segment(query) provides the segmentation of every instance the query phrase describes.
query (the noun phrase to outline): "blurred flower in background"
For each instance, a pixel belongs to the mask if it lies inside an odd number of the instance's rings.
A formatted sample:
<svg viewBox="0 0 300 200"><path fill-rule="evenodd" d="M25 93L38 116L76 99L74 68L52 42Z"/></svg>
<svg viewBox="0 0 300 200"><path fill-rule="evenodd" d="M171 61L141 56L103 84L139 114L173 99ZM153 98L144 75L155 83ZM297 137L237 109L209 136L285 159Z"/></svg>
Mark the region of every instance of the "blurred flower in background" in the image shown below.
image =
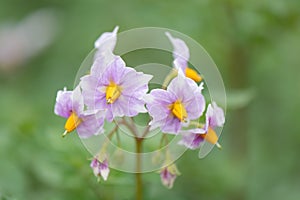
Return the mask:
<svg viewBox="0 0 300 200"><path fill-rule="evenodd" d="M18 23L8 22L3 22L0 25L0 70L4 72L11 72L22 66L30 59L34 56L42 52L46 47L52 43L57 33L58 27L58 20L56 11L51 9L43 9L32 12Z"/></svg>

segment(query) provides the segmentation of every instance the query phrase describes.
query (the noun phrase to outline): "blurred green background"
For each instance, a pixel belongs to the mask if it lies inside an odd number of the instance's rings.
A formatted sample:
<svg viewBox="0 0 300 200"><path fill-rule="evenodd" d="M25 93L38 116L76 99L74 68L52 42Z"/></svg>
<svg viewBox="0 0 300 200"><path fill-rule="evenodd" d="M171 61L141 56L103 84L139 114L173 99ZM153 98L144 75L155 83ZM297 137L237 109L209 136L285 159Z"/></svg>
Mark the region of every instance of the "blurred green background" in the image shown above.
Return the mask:
<svg viewBox="0 0 300 200"><path fill-rule="evenodd" d="M89 154L84 148L76 134L71 134L65 140L60 137L65 120L54 115L53 110L56 92L64 86L71 88L77 71L82 61L93 47L93 42L102 32L112 30L115 25L119 25L121 31L137 27L154 26L170 28L191 36L207 50L221 71L228 94L228 106L226 124L220 140L223 146L222 152L215 149L202 161L197 158L197 151L189 151L176 162L182 174L176 181L173 190L166 189L161 185L159 174L151 173L144 175L145 187L145 199L168 199L255 200L262 199L283 200L300 200L300 163L299 159L300 147L300 100L300 0L202 0L181 1L169 0L160 1L152 0L119 1L83 0L0 0L0 7L0 150L0 199L134 199L134 175L123 173L113 170L107 182L98 184L89 167ZM22 37L25 24L24 19L39 9L50 9L50 22L46 20L40 23L46 31L34 34L35 27L27 24L27 36L32 38L28 41ZM25 40L28 44L18 43Z"/></svg>

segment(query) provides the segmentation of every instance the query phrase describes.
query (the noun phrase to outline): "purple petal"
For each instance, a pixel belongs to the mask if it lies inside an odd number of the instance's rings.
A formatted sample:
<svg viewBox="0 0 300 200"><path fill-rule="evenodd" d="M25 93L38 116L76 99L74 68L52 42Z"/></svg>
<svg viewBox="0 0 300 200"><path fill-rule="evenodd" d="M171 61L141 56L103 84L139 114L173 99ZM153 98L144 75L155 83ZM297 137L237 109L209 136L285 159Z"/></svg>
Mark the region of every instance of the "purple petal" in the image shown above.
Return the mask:
<svg viewBox="0 0 300 200"><path fill-rule="evenodd" d="M179 74L178 76L171 81L167 89L167 91L171 93L175 96L176 96L176 100L181 100L184 104L184 102L188 102L194 97L193 93L194 95L195 86L190 83L188 78L184 77ZM196 84L195 82L194 84ZM196 86L197 88L197 85Z"/></svg>
<svg viewBox="0 0 300 200"><path fill-rule="evenodd" d="M136 94L137 97L144 94L148 91L148 84L150 80L151 80L153 76L151 75L145 74L141 72L136 72L133 68L129 68L128 73L125 74L121 83L120 83L122 87L124 94L125 92L127 96L128 95Z"/></svg>
<svg viewBox="0 0 300 200"><path fill-rule="evenodd" d="M152 96L151 100L147 101L148 106L149 105L158 104L162 105L167 106L171 104L177 100L175 95L165 90L161 89L154 89L150 91L150 96Z"/></svg>
<svg viewBox="0 0 300 200"><path fill-rule="evenodd" d="M121 80L122 82L125 75L125 74L129 73L132 69L127 67L121 57L116 57L107 67L103 73L103 74L97 76L101 76L100 79L100 83L98 84L102 85L106 84L107 85L112 81L120 86Z"/></svg>
<svg viewBox="0 0 300 200"><path fill-rule="evenodd" d="M95 76L89 75L87 75L83 77L82 76L80 84L82 89L83 99L84 97L84 102L90 110L97 109L105 109L107 105L105 97L105 91L102 91L99 86L98 80Z"/></svg>
<svg viewBox="0 0 300 200"><path fill-rule="evenodd" d="M177 76L177 77L172 80L167 90L173 93L173 95L177 97L177 99L180 99L184 105L186 110L188 114L188 118L191 119L196 119L200 117L202 115L205 108L205 100L201 92L201 88L199 88L195 82L190 79L180 75Z"/></svg>
<svg viewBox="0 0 300 200"><path fill-rule="evenodd" d="M83 112L84 108L84 102L82 94L80 87L81 86L78 86L74 89L72 97L72 101L73 105L72 106L72 110L78 115L79 115Z"/></svg>
<svg viewBox="0 0 300 200"><path fill-rule="evenodd" d="M199 148L201 144L204 140L202 136L201 138L201 134L198 134L186 132L187 133L182 133L182 138L178 143L178 144L186 146L188 148L193 150Z"/></svg>
<svg viewBox="0 0 300 200"><path fill-rule="evenodd" d="M138 115L138 113L143 113L147 112L144 105L144 101L136 98L137 97L131 96L131 97L123 95L122 95L111 105L113 116L116 117L120 117L125 116L132 117Z"/></svg>
<svg viewBox="0 0 300 200"><path fill-rule="evenodd" d="M90 111L92 112L86 111L80 115L80 117L82 121L78 126L77 129L78 135L82 138L87 138L93 135L96 135L103 132L103 127L105 115L105 111L101 110L97 110L99 111Z"/></svg>
<svg viewBox="0 0 300 200"><path fill-rule="evenodd" d="M59 90L57 93L55 108L54 110L55 114L65 118L67 118L71 115L72 111L72 91L67 91L65 87L64 90Z"/></svg>
<svg viewBox="0 0 300 200"><path fill-rule="evenodd" d="M161 128L162 132L166 133L170 133L173 134L171 133L177 134L180 130L182 126L182 125L181 121L177 118L170 114L166 119L164 122L163 126Z"/></svg>

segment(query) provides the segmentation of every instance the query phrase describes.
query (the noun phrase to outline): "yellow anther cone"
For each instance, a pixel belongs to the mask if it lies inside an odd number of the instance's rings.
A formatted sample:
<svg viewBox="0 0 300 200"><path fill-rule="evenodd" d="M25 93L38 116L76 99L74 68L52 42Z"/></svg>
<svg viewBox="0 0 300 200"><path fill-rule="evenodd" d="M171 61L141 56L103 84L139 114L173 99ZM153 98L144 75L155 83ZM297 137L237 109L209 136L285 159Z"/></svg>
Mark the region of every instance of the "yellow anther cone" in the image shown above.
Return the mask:
<svg viewBox="0 0 300 200"><path fill-rule="evenodd" d="M187 67L185 71L186 77L190 78L195 81L198 82L202 81L202 77L194 70L188 67Z"/></svg>

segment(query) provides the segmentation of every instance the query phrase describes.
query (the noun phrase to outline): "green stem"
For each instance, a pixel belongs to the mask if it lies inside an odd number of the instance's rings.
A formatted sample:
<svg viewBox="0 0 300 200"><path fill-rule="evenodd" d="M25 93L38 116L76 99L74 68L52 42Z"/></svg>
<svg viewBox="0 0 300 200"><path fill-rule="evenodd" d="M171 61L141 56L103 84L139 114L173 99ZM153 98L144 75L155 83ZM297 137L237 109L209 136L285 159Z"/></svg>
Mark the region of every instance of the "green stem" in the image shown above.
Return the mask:
<svg viewBox="0 0 300 200"><path fill-rule="evenodd" d="M136 200L142 200L143 198L143 191L142 172L142 145L144 138L145 137L146 137L149 132L149 126L144 130L141 137L139 137L138 131L133 119L132 117L131 119L131 123L128 123L124 117L119 123L125 125L132 133L136 142Z"/></svg>
<svg viewBox="0 0 300 200"><path fill-rule="evenodd" d="M143 190L142 175L141 171L142 167L142 155L141 157L142 150L142 146L143 138L135 138L136 140L136 151L137 155L136 160L136 200L142 200L143 198Z"/></svg>

